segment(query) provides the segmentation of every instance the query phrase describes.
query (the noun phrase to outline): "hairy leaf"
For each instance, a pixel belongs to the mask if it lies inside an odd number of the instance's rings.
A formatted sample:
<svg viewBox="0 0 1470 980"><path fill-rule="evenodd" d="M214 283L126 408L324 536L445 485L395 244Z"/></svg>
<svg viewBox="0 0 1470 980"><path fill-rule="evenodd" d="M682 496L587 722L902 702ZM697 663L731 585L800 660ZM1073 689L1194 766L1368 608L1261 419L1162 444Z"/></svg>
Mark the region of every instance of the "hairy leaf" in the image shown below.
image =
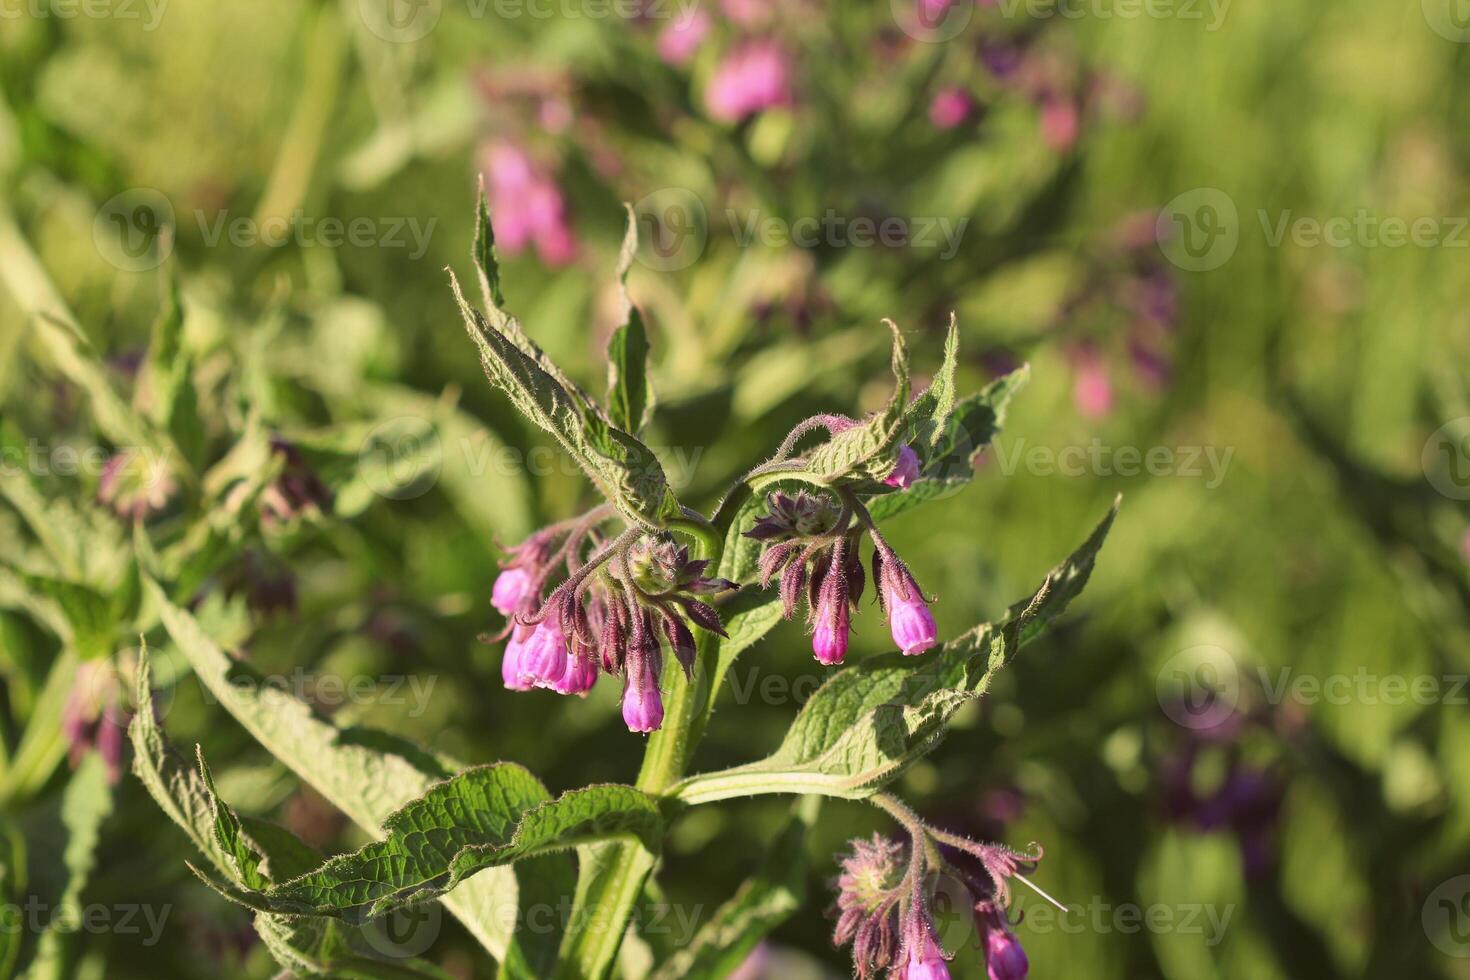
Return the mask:
<svg viewBox="0 0 1470 980"><path fill-rule="evenodd" d="M875 520L885 520L927 501L951 495L973 481L977 455L986 449L1003 427L1010 400L1029 380L1029 368L1024 367L997 379L980 392L960 401L948 416L942 429L936 429L927 449L918 447L921 457L921 478L905 489L877 496L868 503L869 512Z"/></svg>
<svg viewBox="0 0 1470 980"><path fill-rule="evenodd" d="M895 664L889 657L840 670L816 692L800 712L777 751L765 760L717 773L690 777L674 788L673 795L691 804L762 793L809 793L857 799L871 795L933 749L942 738L946 723L962 705L985 694L995 675L1025 643L1039 635L1084 587L1117 510L1117 502L1107 516L1079 550L1050 572L1034 595L1012 606L1000 623L982 625L924 658Z"/></svg>
<svg viewBox="0 0 1470 980"><path fill-rule="evenodd" d="M149 581L145 585L167 631L210 693L272 754L368 832L381 835L381 824L388 816L458 768L458 764L406 746L393 750L391 741L357 738L314 713L308 705L238 669L239 665L223 652L192 616L169 601L157 584ZM509 869L496 869L476 877L445 898L445 904L494 956L505 958L512 929L506 910L516 907L516 882Z"/></svg>
<svg viewBox="0 0 1470 980"><path fill-rule="evenodd" d="M654 394L648 372L649 344L641 313L633 306L627 290L627 276L638 247L637 219L629 206L627 230L618 261L617 276L619 286L620 324L610 338L607 351L608 371L608 411L614 425L636 436L647 423L654 406Z"/></svg>
<svg viewBox="0 0 1470 980"><path fill-rule="evenodd" d="M900 330L891 320L884 320L893 335L892 367L896 385L888 404L882 411L820 444L803 457L799 470L803 477L823 484L861 476L876 481L884 479L896 466L908 403L909 375L907 348Z"/></svg>
<svg viewBox="0 0 1470 980"><path fill-rule="evenodd" d="M430 789L425 796L406 805L385 822L386 839L330 860L304 876L256 891L252 898L258 908L289 914L330 915L360 922L449 892L463 880L482 870L591 842L632 837L650 852L658 848L663 823L654 799L629 786L596 785L569 792L553 801L536 778L518 765L503 763L468 770Z"/></svg>
<svg viewBox="0 0 1470 980"><path fill-rule="evenodd" d="M479 348L482 365L489 380L506 394L518 411L553 436L581 467L602 493L632 523L649 527L658 525L671 508L671 494L661 465L646 445L612 424L590 398L561 373L524 333L513 318L505 317L499 330L465 301L456 279L451 282L469 334Z"/></svg>

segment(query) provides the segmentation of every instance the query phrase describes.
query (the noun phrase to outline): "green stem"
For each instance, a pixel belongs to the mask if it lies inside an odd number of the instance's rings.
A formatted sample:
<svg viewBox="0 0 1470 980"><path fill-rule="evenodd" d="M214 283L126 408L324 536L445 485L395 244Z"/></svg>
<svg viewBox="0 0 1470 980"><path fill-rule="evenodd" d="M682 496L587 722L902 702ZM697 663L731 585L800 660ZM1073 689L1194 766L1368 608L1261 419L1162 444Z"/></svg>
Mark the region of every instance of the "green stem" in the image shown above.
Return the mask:
<svg viewBox="0 0 1470 980"><path fill-rule="evenodd" d="M561 952L558 977L598 980L607 975L615 959L635 905L653 865L652 856L637 843L617 843L582 849L583 881L579 883L578 906L596 917L594 926L569 934ZM700 629L697 639L698 653L693 677L687 681L679 670L670 672L671 689L666 692L664 725L650 737L636 787L659 797L681 778L695 745L696 720L700 717L711 675L712 635ZM668 521L668 527L695 538L697 557L706 558L717 568L723 551L724 537L719 528L694 512L685 510L685 517Z"/></svg>

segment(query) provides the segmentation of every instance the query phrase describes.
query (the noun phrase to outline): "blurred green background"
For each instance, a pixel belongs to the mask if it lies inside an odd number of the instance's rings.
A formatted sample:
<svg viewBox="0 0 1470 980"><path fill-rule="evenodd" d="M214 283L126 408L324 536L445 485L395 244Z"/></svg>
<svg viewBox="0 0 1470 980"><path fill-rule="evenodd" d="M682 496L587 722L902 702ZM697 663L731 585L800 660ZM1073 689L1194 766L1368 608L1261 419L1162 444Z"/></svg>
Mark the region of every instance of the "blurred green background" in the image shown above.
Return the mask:
<svg viewBox="0 0 1470 980"><path fill-rule="evenodd" d="M650 435L686 502L707 507L798 420L815 411L875 408L885 396L886 331L890 316L907 332L919 371L938 366L944 326L957 313L971 388L1005 364L1028 360L1032 377L974 485L913 516L898 518L890 535L926 587L937 594L941 636L998 614L1084 537L1116 493L1123 514L1067 626L1025 655L899 791L930 818L998 841L1046 848L1036 882L1086 915L1059 922L1025 894L1019 929L1036 977L1470 977L1470 29L1458 30L1454 3L1064 4L1040 2L952 8L946 39L914 40L893 13L804 0L741 18L707 1L711 35L685 66L657 55L661 18L588 14L593 5L436 4L424 37L394 37L366 4L174 1L64 17L62 3L0 3L0 394L11 439L85 447L98 438L34 332L35 317L68 309L104 358L120 391L165 297L157 259L179 273L202 394L205 448L215 458L251 412L307 443L329 431L354 461L364 432L402 417L433 420L436 478L388 495L363 471L331 474L335 512L291 533L242 544L295 575L298 608L238 626L253 661L283 674L411 675L434 682L422 704L354 703L337 714L430 743L469 762L515 760L558 790L633 777L641 754L605 681L586 704L501 689L497 650L475 637L499 626L486 603L498 544L576 511L590 489L489 389L465 340L443 268L466 272L476 180L496 146L519 147L562 193L577 252L563 265L529 249L507 261L507 304L574 375L600 385L623 200L645 219L681 222L690 200L705 214L693 248L635 264L629 287L654 336L659 413ZM183 866L185 842L127 777L118 786L85 897L100 904L142 901L175 909L157 946L108 931L69 938L67 976L273 976L246 915L211 894ZM330 851L362 836L267 756L179 670L166 719L173 740L202 743L241 810L284 822ZM712 769L758 757L776 741L819 675L798 624L782 626L736 668L696 765ZM787 810L778 798L699 809L676 826L663 883L676 909L718 905L746 874ZM846 975L846 952L830 948L827 881L845 839L885 826L869 807L828 802L812 849L812 901L771 939L765 976ZM824 214L966 224L952 255L920 243L879 247L741 242L740 229ZM711 117L703 95L740 36L778 39L792 58L791 102L734 124ZM10 771L58 651L46 628L6 593L0 615L6 763ZM6 837L36 865L70 775L63 746L6 781ZM266 218L365 220L368 239L334 246L320 227L277 246L212 238L221 220L257 229ZM425 956L464 976L490 975L488 963L451 919ZM949 88L969 93L966 120L951 129L929 117L934 96ZM45 474L45 494L91 500L98 475ZM858 622L857 655L882 652L885 632L875 611ZM1225 695L1224 721L1190 712L1215 683ZM122 251L119 234L143 234L152 251ZM975 975L977 956L961 954L955 975ZM6 510L4 541L26 533Z"/></svg>

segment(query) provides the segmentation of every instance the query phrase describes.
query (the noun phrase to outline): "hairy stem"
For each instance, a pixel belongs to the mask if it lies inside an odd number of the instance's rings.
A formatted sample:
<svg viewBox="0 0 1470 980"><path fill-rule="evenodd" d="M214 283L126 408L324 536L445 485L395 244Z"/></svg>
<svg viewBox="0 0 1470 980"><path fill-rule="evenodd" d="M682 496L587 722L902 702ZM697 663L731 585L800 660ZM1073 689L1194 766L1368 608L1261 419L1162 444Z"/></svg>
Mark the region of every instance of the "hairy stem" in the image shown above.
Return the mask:
<svg viewBox="0 0 1470 980"><path fill-rule="evenodd" d="M636 843L616 843L582 851L582 861L596 861L593 873L579 886L578 905L597 918L597 927L570 934L562 950L558 976L597 980L609 972L644 882L654 863ZM692 677L686 680L681 670L666 671L670 688L665 694L665 716L662 728L650 736L636 786L653 795L663 795L682 776L695 744L693 732L707 697L713 649L712 634L696 627L698 652ZM668 527L696 539L695 557L710 559L712 566L718 567L724 545L724 533L700 515L686 509L683 517L669 521Z"/></svg>

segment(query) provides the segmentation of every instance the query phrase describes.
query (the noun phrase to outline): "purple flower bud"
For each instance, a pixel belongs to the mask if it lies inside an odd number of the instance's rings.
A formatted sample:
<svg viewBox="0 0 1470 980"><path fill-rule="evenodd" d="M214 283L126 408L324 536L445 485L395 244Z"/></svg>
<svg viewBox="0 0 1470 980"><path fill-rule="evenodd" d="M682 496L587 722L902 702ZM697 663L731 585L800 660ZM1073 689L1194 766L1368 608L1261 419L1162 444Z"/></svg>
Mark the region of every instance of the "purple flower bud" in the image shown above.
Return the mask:
<svg viewBox="0 0 1470 980"><path fill-rule="evenodd" d="M532 631L530 627L516 625L506 645L502 661L502 676L504 685L508 690L521 691L531 690L534 686L534 682L528 679L524 679L522 667L522 651Z"/></svg>
<svg viewBox="0 0 1470 980"><path fill-rule="evenodd" d="M587 652L574 652L568 654L566 671L562 678L553 685L552 689L558 694L584 696L595 686L599 674L597 662Z"/></svg>
<svg viewBox="0 0 1470 980"><path fill-rule="evenodd" d="M882 546L874 551L874 577L879 583L880 601L887 614L892 637L905 656L914 656L931 648L937 643L937 625L916 581L898 556Z"/></svg>
<svg viewBox="0 0 1470 980"><path fill-rule="evenodd" d="M915 656L930 649L937 643L937 626L932 613L922 598L902 600L895 597L890 599L888 612L890 627L893 639L905 656Z"/></svg>
<svg viewBox="0 0 1470 980"><path fill-rule="evenodd" d="M622 715L630 731L638 733L649 733L657 730L662 726L664 715L660 686L661 664L656 641L652 643L638 643L628 652L625 685L622 704Z"/></svg>
<svg viewBox="0 0 1470 980"><path fill-rule="evenodd" d="M848 581L847 538L841 537L834 546L822 577L815 619L812 645L815 657L821 663L829 666L841 663L846 655L850 630Z"/></svg>
<svg viewBox="0 0 1470 980"><path fill-rule="evenodd" d="M936 941L933 923L927 911L915 905L909 912L904 930L903 946L907 953L907 961L900 975L903 980L949 980L950 974L947 968L945 954Z"/></svg>
<svg viewBox="0 0 1470 980"><path fill-rule="evenodd" d="M1029 971L1029 962L1022 945L1011 930L1005 917L996 905L988 901L983 901L976 905L977 926L984 937L989 980L1025 980Z"/></svg>
<svg viewBox="0 0 1470 980"><path fill-rule="evenodd" d="M848 605L845 600L831 601L825 595L817 612L812 644L815 659L823 665L832 666L842 663L847 652L850 627Z"/></svg>
<svg viewBox="0 0 1470 980"><path fill-rule="evenodd" d="M560 625L553 614L536 625L520 652L520 680L541 687L552 688L565 674L567 669L568 649L566 638Z"/></svg>
<svg viewBox="0 0 1470 980"><path fill-rule="evenodd" d="M507 616L512 615L532 594L535 584L535 577L523 567L511 566L500 572L493 585L491 603L498 611Z"/></svg>
<svg viewBox="0 0 1470 980"><path fill-rule="evenodd" d="M909 445L900 446L898 463L895 468L883 481L886 485L905 489L921 477L921 463L917 454Z"/></svg>

